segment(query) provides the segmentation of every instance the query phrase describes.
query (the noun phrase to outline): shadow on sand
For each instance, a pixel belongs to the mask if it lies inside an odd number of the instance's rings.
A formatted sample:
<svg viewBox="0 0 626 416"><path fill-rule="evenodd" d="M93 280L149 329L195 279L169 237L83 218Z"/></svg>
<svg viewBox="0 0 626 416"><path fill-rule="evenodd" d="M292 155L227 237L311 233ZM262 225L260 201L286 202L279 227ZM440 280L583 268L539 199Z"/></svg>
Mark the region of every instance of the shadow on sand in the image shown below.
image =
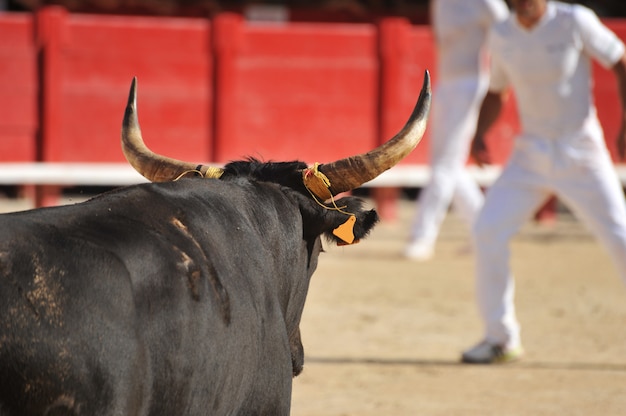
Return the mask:
<svg viewBox="0 0 626 416"><path fill-rule="evenodd" d="M306 356L306 363L340 365L365 365L388 366L443 367L476 367L481 365L473 364L465 364L455 360L427 359L393 358L357 357L326 357ZM626 372L626 363L595 363L573 362L544 362L525 360L499 365L490 366L490 368L507 369L515 369L562 370L589 371Z"/></svg>

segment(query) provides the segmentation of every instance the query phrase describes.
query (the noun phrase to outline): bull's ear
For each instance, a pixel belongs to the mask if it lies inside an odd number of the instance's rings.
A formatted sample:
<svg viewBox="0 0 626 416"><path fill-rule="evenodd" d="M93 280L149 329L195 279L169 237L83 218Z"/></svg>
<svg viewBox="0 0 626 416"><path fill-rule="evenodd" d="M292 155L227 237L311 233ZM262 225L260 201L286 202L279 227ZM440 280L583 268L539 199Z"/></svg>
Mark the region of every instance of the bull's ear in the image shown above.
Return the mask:
<svg viewBox="0 0 626 416"><path fill-rule="evenodd" d="M352 197L341 198L330 204L325 205L299 192L292 192L292 197L296 199L303 219L303 237L308 240L323 235L339 244L345 244L350 242L343 239L347 234L351 236L347 240L354 242L366 237L379 220L376 210L363 210L363 201L358 198Z"/></svg>
<svg viewBox="0 0 626 416"><path fill-rule="evenodd" d="M332 232L334 236L340 239L340 242L337 244L344 245L352 244L360 241L356 238L354 234L354 227L356 220L356 216L352 214L349 214L345 222L337 227Z"/></svg>
<svg viewBox="0 0 626 416"><path fill-rule="evenodd" d="M379 222L379 217L377 213L374 209L370 210L362 210L360 209L353 214L352 214L346 219L344 214L344 222L337 227L332 232L332 238L336 241L338 245L345 245L358 243L362 239L366 237L373 228Z"/></svg>

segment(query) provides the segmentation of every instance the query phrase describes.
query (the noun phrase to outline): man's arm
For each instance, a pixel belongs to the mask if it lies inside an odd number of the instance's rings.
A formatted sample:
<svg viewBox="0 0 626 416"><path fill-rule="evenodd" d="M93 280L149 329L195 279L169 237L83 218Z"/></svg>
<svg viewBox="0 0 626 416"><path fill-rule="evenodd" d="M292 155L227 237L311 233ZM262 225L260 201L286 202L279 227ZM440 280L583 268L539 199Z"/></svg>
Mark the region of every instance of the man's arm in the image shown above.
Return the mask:
<svg viewBox="0 0 626 416"><path fill-rule="evenodd" d="M484 140L485 135L498 118L500 114L508 95L506 91L498 92L489 91L483 100L478 119L476 132L472 142L470 153L473 158L480 167L491 162L489 153ZM626 76L624 85L626 88ZM624 74L626 75L626 65Z"/></svg>
<svg viewBox="0 0 626 416"><path fill-rule="evenodd" d="M620 160L624 160L626 153L626 53L613 65L612 70L616 76L619 96L621 104L621 124L617 139L617 149Z"/></svg>

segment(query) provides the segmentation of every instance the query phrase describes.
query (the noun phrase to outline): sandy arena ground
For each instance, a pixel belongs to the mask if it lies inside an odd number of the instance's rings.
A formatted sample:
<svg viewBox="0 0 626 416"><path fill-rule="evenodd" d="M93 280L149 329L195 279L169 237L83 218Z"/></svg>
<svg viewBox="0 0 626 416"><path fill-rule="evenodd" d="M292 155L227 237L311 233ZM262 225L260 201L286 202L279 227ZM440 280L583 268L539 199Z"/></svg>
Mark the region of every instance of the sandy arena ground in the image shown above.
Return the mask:
<svg viewBox="0 0 626 416"><path fill-rule="evenodd" d="M368 239L350 247L327 246L312 282L301 327L306 357L304 373L294 380L292 416L456 416L538 416L547 415L616 416L626 415L626 290L607 254L583 226L567 214L562 214L552 228L529 223L512 244L512 266L517 277L517 302L526 354L522 361L504 366L471 366L458 364L459 352L480 339L481 329L473 299L473 258L462 250L467 246L467 231L453 214L446 219L435 258L425 263L410 262L401 257L413 209L412 201L402 201L397 222L380 224ZM0 206L3 211L26 208L23 204L4 201ZM65 202L78 202L79 197Z"/></svg>
<svg viewBox="0 0 626 416"><path fill-rule="evenodd" d="M406 200L401 206L399 219L394 223L381 223L367 240L350 247L328 247L313 278L301 327L306 357L304 373L294 381L292 416L368 416L373 415L416 416L461 416L626 415L626 289L605 251L581 224L567 214L561 214L556 224L550 228L529 223L512 243L512 266L517 278L517 303L526 355L522 361L504 366L469 366L458 363L460 352L481 338L481 328L473 298L473 257L462 253L467 243L467 230L453 214L447 217L434 260L422 263L409 262L401 257L413 211L413 204Z"/></svg>

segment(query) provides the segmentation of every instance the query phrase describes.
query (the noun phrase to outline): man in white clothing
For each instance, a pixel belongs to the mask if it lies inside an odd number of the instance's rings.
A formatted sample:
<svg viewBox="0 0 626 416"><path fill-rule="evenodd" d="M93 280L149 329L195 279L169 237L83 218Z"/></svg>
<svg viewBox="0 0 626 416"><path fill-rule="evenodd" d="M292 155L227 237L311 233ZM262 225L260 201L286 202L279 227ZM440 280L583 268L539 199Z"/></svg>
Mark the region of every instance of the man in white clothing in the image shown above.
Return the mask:
<svg viewBox="0 0 626 416"><path fill-rule="evenodd" d="M487 31L494 22L503 20L510 14L504 0L431 0L430 8L432 25L437 49L437 83L433 100L430 122L431 138L430 158L431 178L419 197L409 245L405 248L405 257L415 260L427 260L432 256L441 225L449 206L453 201L455 211L464 221L470 229L483 202L483 195L479 187L465 170L471 139L475 131L479 108L488 86L488 64L484 49Z"/></svg>
<svg viewBox="0 0 626 416"><path fill-rule="evenodd" d="M483 341L463 353L462 361L472 363L490 363L512 361L522 354L520 330L514 307L514 282L509 265L509 244L512 237L542 203L553 193L567 205L578 218L586 223L602 244L606 246L622 278L626 283L626 206L623 189L615 172L596 113L592 92L591 59L612 70L616 76L623 111L626 100L626 63L624 44L586 7L545 0L511 0L513 13L507 21L495 25L490 32L488 46L492 59L490 86L483 102L471 151L473 158L481 165L488 162L488 154L482 137L497 118L509 86L515 91L522 130L516 139L514 149L500 177L488 190L484 205L472 232L476 253L476 282L477 300L485 328ZM617 140L619 156L624 159L626 139L626 113L622 112L621 128Z"/></svg>

